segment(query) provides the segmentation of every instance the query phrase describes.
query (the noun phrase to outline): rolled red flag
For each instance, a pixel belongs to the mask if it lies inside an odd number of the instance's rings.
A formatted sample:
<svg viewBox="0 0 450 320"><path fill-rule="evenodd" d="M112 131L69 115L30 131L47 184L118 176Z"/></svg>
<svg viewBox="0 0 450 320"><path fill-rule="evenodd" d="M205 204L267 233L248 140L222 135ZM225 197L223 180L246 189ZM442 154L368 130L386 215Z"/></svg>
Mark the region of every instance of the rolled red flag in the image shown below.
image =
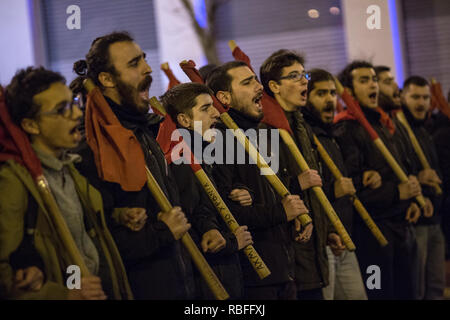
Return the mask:
<svg viewBox="0 0 450 320"><path fill-rule="evenodd" d="M347 110L340 113L335 117L334 121L335 123L346 119L352 119L356 120L363 126L370 136L372 140L376 140L379 136L369 123L365 117L359 105L348 92L344 89L342 93L341 92L341 97L347 106Z"/></svg>
<svg viewBox="0 0 450 320"><path fill-rule="evenodd" d="M0 162L4 162L10 160L14 160L27 168L34 180L35 179L43 174L41 163L31 146L29 139L26 133L12 121L6 106L4 90L0 85Z"/></svg>
<svg viewBox="0 0 450 320"><path fill-rule="evenodd" d="M169 80L169 82L167 90L168 90L181 83L175 76L172 71L167 62L162 64L161 65L161 69L166 75Z"/></svg>
<svg viewBox="0 0 450 320"><path fill-rule="evenodd" d="M147 181L146 171L145 168L146 164L144 154L137 139L132 131L123 127L111 109L98 87L94 87L87 96L85 128L86 126L86 140L94 155L95 162L99 177L103 180L120 184L121 188L125 191L140 191Z"/></svg>
<svg viewBox="0 0 450 320"><path fill-rule="evenodd" d="M230 47L233 46L232 53L233 57L238 61L242 61L246 63L253 72L254 72L253 67L252 69L250 58L240 49L241 48L234 43L234 40L232 44L230 40Z"/></svg>
<svg viewBox="0 0 450 320"><path fill-rule="evenodd" d="M192 82L204 84L204 82L197 69L196 70L196 65L194 61L190 60L188 61L183 61L179 64L182 69ZM214 106L221 114L227 112L229 108L225 106L219 101L217 99L214 95L211 95L213 102Z"/></svg>
<svg viewBox="0 0 450 320"><path fill-rule="evenodd" d="M263 96L261 101L263 109L264 116L261 122L273 127L280 129L284 129L293 135L292 131L283 110L276 100L263 91ZM230 48L232 48L232 54L235 60L245 62L254 73L251 63L250 58L238 47L232 39L229 43Z"/></svg>
<svg viewBox="0 0 450 320"><path fill-rule="evenodd" d="M344 108L342 103L340 99L337 99L336 109L337 113L342 113L340 112L344 111Z"/></svg>
<svg viewBox="0 0 450 320"><path fill-rule="evenodd" d="M440 83L433 80L431 82L431 90L432 100L437 108L445 115L450 119L450 106L448 102L446 100L443 94L441 85Z"/></svg>

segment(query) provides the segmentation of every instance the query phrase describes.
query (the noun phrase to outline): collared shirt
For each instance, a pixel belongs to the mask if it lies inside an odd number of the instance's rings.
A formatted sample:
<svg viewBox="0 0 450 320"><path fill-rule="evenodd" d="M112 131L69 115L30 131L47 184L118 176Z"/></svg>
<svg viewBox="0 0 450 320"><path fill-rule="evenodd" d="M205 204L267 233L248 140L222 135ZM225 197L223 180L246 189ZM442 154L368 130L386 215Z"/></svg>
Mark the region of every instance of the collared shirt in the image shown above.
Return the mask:
<svg viewBox="0 0 450 320"><path fill-rule="evenodd" d="M98 274L99 262L99 254L92 240L87 233L84 218L83 208L77 193L76 187L69 170L68 165L76 161L80 161L81 157L77 155L64 153L60 160L49 154L44 152L34 145L32 146L35 151L42 164L44 175L48 182L52 193L67 224L72 236L86 263L88 269L94 275Z"/></svg>

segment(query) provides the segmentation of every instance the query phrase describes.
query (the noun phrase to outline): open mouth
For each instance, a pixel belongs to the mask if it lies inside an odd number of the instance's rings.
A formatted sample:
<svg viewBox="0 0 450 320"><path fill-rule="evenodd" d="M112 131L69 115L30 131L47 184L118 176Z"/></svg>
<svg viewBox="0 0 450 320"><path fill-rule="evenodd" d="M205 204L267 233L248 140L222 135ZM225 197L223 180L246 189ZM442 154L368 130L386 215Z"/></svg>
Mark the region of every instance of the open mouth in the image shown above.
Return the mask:
<svg viewBox="0 0 450 320"><path fill-rule="evenodd" d="M306 89L302 91L301 90L300 94L302 98L307 99L307 89Z"/></svg>
<svg viewBox="0 0 450 320"><path fill-rule="evenodd" d="M372 103L376 103L377 101L377 93L375 92L372 93L368 95L370 96L368 96L370 100Z"/></svg>
<svg viewBox="0 0 450 320"><path fill-rule="evenodd" d="M332 106L326 106L322 111L322 116L327 119L333 119L334 117L334 107Z"/></svg>
<svg viewBox="0 0 450 320"><path fill-rule="evenodd" d="M81 133L80 128L81 124L79 121L69 132L69 133L75 140L80 141L82 137L81 138Z"/></svg>
<svg viewBox="0 0 450 320"><path fill-rule="evenodd" d="M261 104L262 96L263 96L262 92L260 93L259 93L253 98L253 102L260 111L262 110L262 102Z"/></svg>
<svg viewBox="0 0 450 320"><path fill-rule="evenodd" d="M152 77L149 76L142 82L138 89L139 93L139 95L144 101L148 102L150 99L149 95L149 91L152 81Z"/></svg>
<svg viewBox="0 0 450 320"><path fill-rule="evenodd" d="M216 126L218 122L216 119L210 126L210 129L215 129Z"/></svg>

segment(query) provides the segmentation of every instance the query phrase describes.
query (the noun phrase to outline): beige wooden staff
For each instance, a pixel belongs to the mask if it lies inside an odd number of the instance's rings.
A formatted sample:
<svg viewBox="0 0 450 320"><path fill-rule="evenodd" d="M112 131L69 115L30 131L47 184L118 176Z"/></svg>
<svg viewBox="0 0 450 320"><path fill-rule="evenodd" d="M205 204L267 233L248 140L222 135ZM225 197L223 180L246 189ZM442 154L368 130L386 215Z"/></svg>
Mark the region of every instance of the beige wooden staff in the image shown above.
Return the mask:
<svg viewBox="0 0 450 320"><path fill-rule="evenodd" d="M346 230L323 191L321 187L313 187L312 189L326 213L328 217L343 241L348 250L353 251L355 250L355 246ZM280 135L298 164L302 172L310 169L309 167L294 141L289 133L285 129L278 128ZM237 46L235 40L230 40L228 44L232 53Z"/></svg>
<svg viewBox="0 0 450 320"><path fill-rule="evenodd" d="M230 230L234 234L239 227L238 223L233 216L231 212L216 189L213 184L199 164L197 168L191 167L196 177L202 186L204 190ZM255 271L261 279L263 279L272 274L252 245L247 245L243 250ZM156 97L152 97L150 100L150 104L165 116L167 115L166 111Z"/></svg>
<svg viewBox="0 0 450 320"><path fill-rule="evenodd" d="M199 271L214 295L219 300L225 300L229 298L229 296L225 289L206 260L197 247L187 231L181 238L183 244L186 248ZM163 212L167 212L171 210L172 206L156 180L146 165L145 169L147 177L147 185L154 198ZM96 87L92 80L88 78L83 83L86 89L89 93ZM107 102L102 95L98 95L98 100L95 101L96 105L102 103L107 104Z"/></svg>
<svg viewBox="0 0 450 320"><path fill-rule="evenodd" d="M349 108L355 112L355 116L363 127L369 134L373 142L387 162L393 171L402 184L408 182L408 177L395 159L392 154L387 148L384 143L365 118L360 108L349 94L344 88L340 82L337 78L335 78L336 88L338 93L343 99L346 103L348 108ZM415 198L421 208L425 207L425 200L421 193L420 195L416 196Z"/></svg>
<svg viewBox="0 0 450 320"><path fill-rule="evenodd" d="M403 112L404 111L399 110L396 114L397 118L407 131L411 142L416 153L424 169L431 169L431 167L424 153L423 152L422 148L416 137L407 120ZM442 194L442 190L438 184L437 183L434 187L438 195Z"/></svg>
<svg viewBox="0 0 450 320"><path fill-rule="evenodd" d="M248 139L243 132L237 125L216 97L212 95L214 105L220 114L220 118L227 128L232 129L233 134L240 144L244 147L246 151L262 172L264 172L264 176L279 195L283 198L291 194L289 191L270 167L258 151ZM190 63L184 59L180 64L183 70L193 82L203 83L203 79L199 79L200 77L198 71L195 75L184 69L183 65ZM312 222L311 217L306 213L298 216L297 218L300 222L302 226L306 226Z"/></svg>
<svg viewBox="0 0 450 320"><path fill-rule="evenodd" d="M320 186L314 186L312 190L322 206L330 221L333 225L345 245L349 251L353 251L356 249L354 244L331 204ZM283 129L279 129L280 135L298 164L302 172L309 170L309 166L302 155L289 132Z"/></svg>
<svg viewBox="0 0 450 320"><path fill-rule="evenodd" d="M80 252L74 240L65 220L62 215L60 210L54 198L44 174L36 178L37 187L50 216L50 221L57 233L57 235L61 241L70 258L70 262L80 268L81 275L85 277L91 275Z"/></svg>
<svg viewBox="0 0 450 320"><path fill-rule="evenodd" d="M181 238L182 242L188 251L193 261L214 295L219 300L225 300L229 298L229 296L225 289L204 257L187 231ZM169 201L161 189L155 178L153 176L146 165L147 181L147 185L162 211L167 212L173 208Z"/></svg>
<svg viewBox="0 0 450 320"><path fill-rule="evenodd" d="M248 139L227 112L219 114L222 121L228 128L233 129L233 133L238 141L239 141L249 155L261 170L265 170L265 175L264 176L269 182L278 194L283 198L291 194L290 192L270 167L254 146ZM301 214L298 218L303 226L305 226L312 222L311 217L307 214Z"/></svg>
<svg viewBox="0 0 450 320"><path fill-rule="evenodd" d="M370 230L381 246L387 246L388 242L363 205L359 199L355 194L352 198L353 205L360 216ZM338 180L344 177L342 174L317 137L314 134L314 140L317 146L317 149L321 157L337 181Z"/></svg>

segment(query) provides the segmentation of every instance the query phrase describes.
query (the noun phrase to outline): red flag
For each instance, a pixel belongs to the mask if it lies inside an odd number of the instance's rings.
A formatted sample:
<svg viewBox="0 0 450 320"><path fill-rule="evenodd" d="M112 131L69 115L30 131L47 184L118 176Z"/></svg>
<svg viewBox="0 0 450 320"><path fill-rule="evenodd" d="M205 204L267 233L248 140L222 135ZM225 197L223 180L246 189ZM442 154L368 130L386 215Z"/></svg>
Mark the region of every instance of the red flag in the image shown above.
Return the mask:
<svg viewBox="0 0 450 320"><path fill-rule="evenodd" d="M170 155L171 151L179 141L172 141L171 138L172 134L177 128L175 123L170 116L166 113L162 113L157 107L152 104L152 100L150 100L150 104L153 110L164 117L163 121L160 125L158 133L156 140L160 146L168 161L167 156Z"/></svg>
<svg viewBox="0 0 450 320"><path fill-rule="evenodd" d="M168 90L181 83L175 76L167 63L161 65L161 69L166 75L169 80L169 82L167 90Z"/></svg>
<svg viewBox="0 0 450 320"><path fill-rule="evenodd" d="M190 165L194 173L201 169L201 167L195 157L191 150L184 140L181 134L178 141L172 141L171 138L173 131L177 130L176 125L169 114L166 113L162 115L166 117L159 129L158 136L156 140L160 145L165 155L166 160L169 164L177 160L182 157L190 157ZM181 143L183 146L180 150L179 154L173 154L172 149ZM189 149L189 154L183 154L181 151ZM159 110L157 107L152 105L152 110Z"/></svg>
<svg viewBox="0 0 450 320"><path fill-rule="evenodd" d="M27 168L34 180L35 179L43 174L40 160L39 159L32 148L27 134L11 120L9 113L6 106L3 88L0 85L0 163L9 160L14 160Z"/></svg>
<svg viewBox="0 0 450 320"><path fill-rule="evenodd" d="M254 73L253 67L252 69L250 58L241 50L239 46L236 46L232 52L232 54L235 59L236 60L245 62Z"/></svg>
<svg viewBox="0 0 450 320"><path fill-rule="evenodd" d="M190 60L187 62L182 62L181 61L180 66L182 69L192 82L199 83L203 84L204 82L195 66L196 66L194 61ZM225 106L219 101L217 99L214 95L211 95L213 102L214 106L221 114L228 111L229 108Z"/></svg>
<svg viewBox="0 0 450 320"><path fill-rule="evenodd" d="M146 164L144 154L138 141L133 132L123 127L115 115L110 108L99 88L96 87L88 93L86 108L86 139L88 144L93 152L96 166L100 178L103 180L120 184L124 191L140 191L145 184L147 180L145 168Z"/></svg>
<svg viewBox="0 0 450 320"><path fill-rule="evenodd" d="M276 100L268 95L265 91L261 101L262 104L264 117L263 116L262 122L268 125L279 129L283 129L287 131L293 136L293 132L291 128L284 112L282 108Z"/></svg>
<svg viewBox="0 0 450 320"><path fill-rule="evenodd" d="M337 113L342 113L340 112L344 111L344 108L342 103L340 99L337 99L337 103L336 108Z"/></svg>
<svg viewBox="0 0 450 320"><path fill-rule="evenodd" d="M450 108L449 104L446 100L442 92L442 88L440 83L438 82L432 82L431 87L432 102L434 102L437 108L445 115L450 119Z"/></svg>
<svg viewBox="0 0 450 320"><path fill-rule="evenodd" d="M345 88L341 95L341 97L347 106L347 110L340 113L335 117L334 122L336 123L340 121L352 118L358 121L366 130L370 136L372 140L379 138L378 134L376 132L369 123L365 117L359 105L349 93Z"/></svg>

